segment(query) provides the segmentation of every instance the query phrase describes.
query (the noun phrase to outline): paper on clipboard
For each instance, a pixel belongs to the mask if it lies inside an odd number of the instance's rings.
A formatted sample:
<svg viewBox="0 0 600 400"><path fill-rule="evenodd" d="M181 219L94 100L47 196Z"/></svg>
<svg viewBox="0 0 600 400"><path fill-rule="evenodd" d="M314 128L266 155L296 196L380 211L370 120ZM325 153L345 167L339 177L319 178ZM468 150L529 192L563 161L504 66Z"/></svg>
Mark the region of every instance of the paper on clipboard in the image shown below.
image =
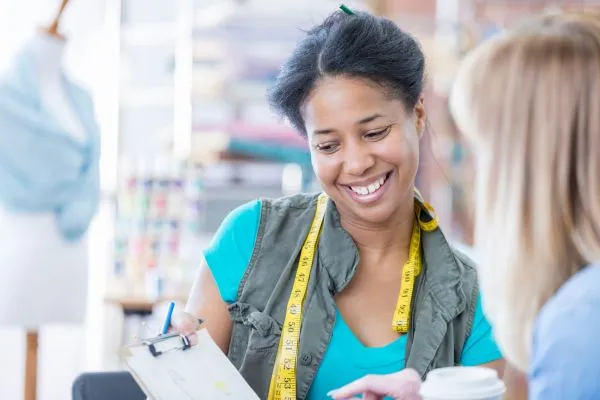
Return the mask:
<svg viewBox="0 0 600 400"><path fill-rule="evenodd" d="M122 348L119 353L120 358L148 397L155 400L199 400L203 399L218 400L222 399L233 400L259 400L259 398L216 344L209 335L206 329L202 329L197 332L198 340L197 344L182 351L182 340L180 336L174 335L162 340L152 342L153 346L143 343L131 345Z"/></svg>

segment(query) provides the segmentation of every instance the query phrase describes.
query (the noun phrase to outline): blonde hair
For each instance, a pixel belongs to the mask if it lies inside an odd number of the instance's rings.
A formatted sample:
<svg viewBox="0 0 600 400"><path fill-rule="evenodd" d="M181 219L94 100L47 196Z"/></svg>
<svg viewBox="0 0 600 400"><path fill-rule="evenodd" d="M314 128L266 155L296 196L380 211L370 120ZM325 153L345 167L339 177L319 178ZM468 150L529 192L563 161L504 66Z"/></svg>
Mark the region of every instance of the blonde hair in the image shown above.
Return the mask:
<svg viewBox="0 0 600 400"><path fill-rule="evenodd" d="M524 372L529 366L532 331L536 317L541 308L570 277L590 262L600 259L600 19L597 14L586 12L542 16L508 34L490 40L468 55L459 69L450 101L451 111L460 130L472 141L477 161L477 174L475 240L481 265L479 273L485 311L493 326L495 336L506 358Z"/></svg>

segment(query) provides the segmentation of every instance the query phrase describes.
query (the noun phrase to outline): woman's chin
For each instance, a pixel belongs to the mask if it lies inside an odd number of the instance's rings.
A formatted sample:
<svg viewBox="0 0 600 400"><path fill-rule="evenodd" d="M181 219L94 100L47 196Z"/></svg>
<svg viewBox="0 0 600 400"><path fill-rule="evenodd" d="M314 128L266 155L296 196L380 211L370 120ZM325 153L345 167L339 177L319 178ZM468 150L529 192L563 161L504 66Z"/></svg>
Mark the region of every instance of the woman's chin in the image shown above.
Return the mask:
<svg viewBox="0 0 600 400"><path fill-rule="evenodd" d="M356 206L352 207L353 213L356 217L367 225L384 225L389 223L398 208L389 202L382 202L375 205L369 206Z"/></svg>

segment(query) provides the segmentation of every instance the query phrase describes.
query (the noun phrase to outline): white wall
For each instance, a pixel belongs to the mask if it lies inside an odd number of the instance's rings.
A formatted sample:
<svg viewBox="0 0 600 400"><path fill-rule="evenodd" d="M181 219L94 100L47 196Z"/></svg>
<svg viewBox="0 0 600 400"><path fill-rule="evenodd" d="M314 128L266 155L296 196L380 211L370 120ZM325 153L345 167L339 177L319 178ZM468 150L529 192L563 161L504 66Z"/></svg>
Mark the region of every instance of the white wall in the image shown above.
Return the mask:
<svg viewBox="0 0 600 400"><path fill-rule="evenodd" d="M60 4L60 0L0 0L0 62L5 63L9 57L27 37L39 26L46 25L53 17ZM85 64L92 65L90 58L94 58L94 46L88 45L98 40L101 35L104 19L104 13L105 1L111 0L71 0L63 17L64 29L70 39L69 50L71 54L69 65L77 72L81 72Z"/></svg>

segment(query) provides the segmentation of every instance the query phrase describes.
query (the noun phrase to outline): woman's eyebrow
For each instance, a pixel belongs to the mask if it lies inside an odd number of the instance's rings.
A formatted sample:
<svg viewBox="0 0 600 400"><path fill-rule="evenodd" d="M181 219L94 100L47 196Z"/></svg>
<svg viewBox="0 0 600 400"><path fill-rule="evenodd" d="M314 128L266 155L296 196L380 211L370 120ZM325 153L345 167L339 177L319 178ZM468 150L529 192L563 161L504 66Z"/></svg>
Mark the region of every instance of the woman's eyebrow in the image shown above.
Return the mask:
<svg viewBox="0 0 600 400"><path fill-rule="evenodd" d="M382 116L384 115L377 113L374 114L367 117L363 118L356 122L356 125L359 125L366 124L375 120L378 118L384 117Z"/></svg>
<svg viewBox="0 0 600 400"><path fill-rule="evenodd" d="M376 113L375 114L365 117L359 120L355 123L357 125L361 125L366 124L380 118L384 117L382 114ZM327 134L332 133L336 130L331 128L327 128L325 129L315 130L314 133L316 135Z"/></svg>

